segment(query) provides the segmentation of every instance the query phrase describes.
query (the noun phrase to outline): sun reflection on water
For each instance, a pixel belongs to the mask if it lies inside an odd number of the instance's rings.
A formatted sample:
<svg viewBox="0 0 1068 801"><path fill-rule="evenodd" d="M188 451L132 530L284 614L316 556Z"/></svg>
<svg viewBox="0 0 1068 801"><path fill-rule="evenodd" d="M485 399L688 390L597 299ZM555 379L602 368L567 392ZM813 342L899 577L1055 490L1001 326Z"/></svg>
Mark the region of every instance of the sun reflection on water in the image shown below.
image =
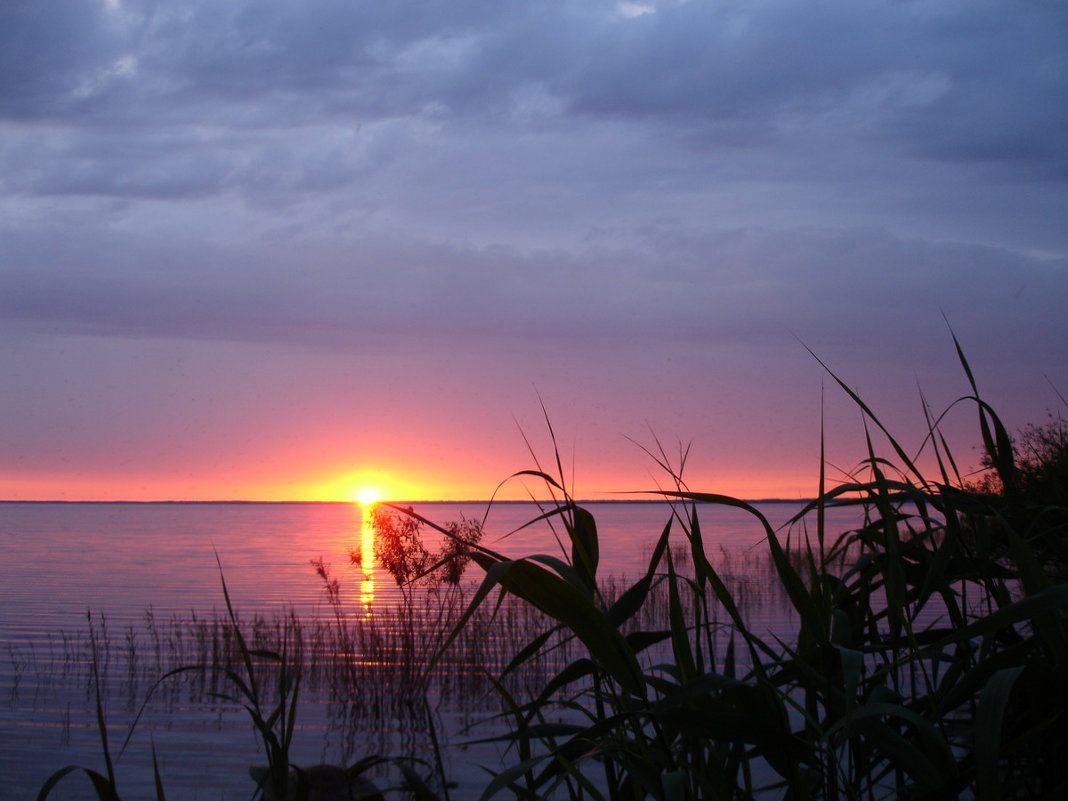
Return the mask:
<svg viewBox="0 0 1068 801"><path fill-rule="evenodd" d="M360 563L363 575L360 585L360 601L366 614L370 615L375 596L374 566L375 560L375 534L373 522L374 503L360 504L361 512Z"/></svg>

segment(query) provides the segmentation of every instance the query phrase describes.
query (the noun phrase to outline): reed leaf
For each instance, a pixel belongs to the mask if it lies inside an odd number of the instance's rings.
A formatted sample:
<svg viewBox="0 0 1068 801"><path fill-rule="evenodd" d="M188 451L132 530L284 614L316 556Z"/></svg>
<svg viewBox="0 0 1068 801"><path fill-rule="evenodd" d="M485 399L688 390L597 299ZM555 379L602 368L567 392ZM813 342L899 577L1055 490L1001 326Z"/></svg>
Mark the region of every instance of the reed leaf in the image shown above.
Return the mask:
<svg viewBox="0 0 1068 801"><path fill-rule="evenodd" d="M51 792L62 779L72 773L80 771L89 778L99 801L121 801L112 781L107 777L94 770L74 765L70 765L60 769L47 778L37 796L37 801L46 801Z"/></svg>
<svg viewBox="0 0 1068 801"><path fill-rule="evenodd" d="M644 691L640 667L617 629L611 625L606 615L594 605L581 580L567 581L532 561L527 559L492 562L477 554L473 557L482 564L487 573L482 585L499 586L508 592L528 602L572 631L587 648L592 658L625 689L638 696ZM539 557L543 562L549 558Z"/></svg>
<svg viewBox="0 0 1068 801"><path fill-rule="evenodd" d="M599 558L599 547L595 519L589 511L574 504L567 504L571 519L567 527L572 546L572 563L575 567L579 576L592 591L597 589L597 569Z"/></svg>
<svg viewBox="0 0 1068 801"><path fill-rule="evenodd" d="M812 350L805 346L812 357L816 360L858 407L866 417L874 423L884 435L898 457L914 476L921 476L922 474L903 448L865 402L861 398L858 393L853 390L818 357Z"/></svg>
<svg viewBox="0 0 1068 801"><path fill-rule="evenodd" d="M957 775L956 761L949 745L938 728L925 718L907 707L897 704L882 702L869 702L857 708L851 717L850 723L887 756L895 766L901 769L924 789L930 791L951 783ZM899 732L899 724L905 724L912 729L913 736L907 739ZM898 725L892 725L891 721L897 721Z"/></svg>
<svg viewBox="0 0 1068 801"><path fill-rule="evenodd" d="M882 529L882 548L885 552L885 568L883 572L886 595L886 607L891 637L897 637L905 623L905 582L902 572L899 531L896 522L896 513L890 499L885 479L874 452L872 442L866 430L866 438L873 480L871 488L880 517Z"/></svg>
<svg viewBox="0 0 1068 801"><path fill-rule="evenodd" d="M778 576L801 620L802 627L814 633L819 641L826 641L829 633L827 624L819 612L800 577L788 559L779 542L776 533L764 515L749 503L726 495L694 492L663 492L667 496L684 498L694 502L710 503L742 509L755 517L760 523L764 530ZM745 625L739 614L736 621L744 631Z"/></svg>
<svg viewBox="0 0 1068 801"><path fill-rule="evenodd" d="M954 630L931 645L919 651L918 656L927 656L937 651L942 651L948 646L967 642L975 638L992 637L1000 631L1017 623L1028 621L1041 615L1062 613L1068 606L1068 585L1058 584L1046 588L1041 591L1000 609L959 629Z"/></svg>
<svg viewBox="0 0 1068 801"><path fill-rule="evenodd" d="M678 582L670 552L667 553L668 572L669 604L669 620L670 624L672 648L680 682L684 684L690 681L696 674L697 668L690 642L690 633L683 615L681 600L679 593Z"/></svg>
<svg viewBox="0 0 1068 801"><path fill-rule="evenodd" d="M640 610L647 600L659 564L667 548L673 519L669 518L653 550L646 573L636 582L624 591L609 609L609 619L613 625L620 626Z"/></svg>
<svg viewBox="0 0 1068 801"><path fill-rule="evenodd" d="M975 753L979 798L983 801L998 801L1003 797L999 774L1001 766L1000 752L1002 724L1013 686L1025 669L1022 664L999 670L993 674L980 695L975 720Z"/></svg>
<svg viewBox="0 0 1068 801"><path fill-rule="evenodd" d="M979 412L979 423L985 450L1006 491L1011 492L1015 486L1015 459L1010 437L994 410L980 397L976 380L961 346L955 335L951 332L952 337L957 354L973 392L972 399L976 402Z"/></svg>
<svg viewBox="0 0 1068 801"><path fill-rule="evenodd" d="M165 801L165 794L159 767L156 749L153 742L152 748L153 778L157 801Z"/></svg>

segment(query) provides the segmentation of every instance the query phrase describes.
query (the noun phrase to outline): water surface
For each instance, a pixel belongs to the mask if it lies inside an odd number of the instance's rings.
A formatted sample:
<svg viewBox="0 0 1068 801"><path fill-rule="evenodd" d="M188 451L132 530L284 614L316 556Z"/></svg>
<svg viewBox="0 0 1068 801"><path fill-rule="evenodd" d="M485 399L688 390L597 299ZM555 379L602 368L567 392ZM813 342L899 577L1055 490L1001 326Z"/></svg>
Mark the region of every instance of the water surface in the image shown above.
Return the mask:
<svg viewBox="0 0 1068 801"><path fill-rule="evenodd" d="M116 750L126 734L146 687L132 673L151 675L153 648L159 650L170 619L210 621L226 612L218 568L221 563L230 595L241 616L282 616L289 610L302 619L327 619L333 614L310 560L321 558L339 584L344 609L351 615L376 613L398 603L398 587L390 576L365 558L361 567L351 564L350 551L369 552L367 521L359 504L252 504L0 503L0 774L14 798L33 798L48 774L68 763L104 770L85 658L90 615L113 670L108 677L107 716ZM151 746L157 749L169 798L248 799L247 766L264 762L244 711L187 689L148 709L118 767L120 786L132 797L151 797ZM401 721L386 732L329 695L309 693L301 709L293 755L297 763L352 760L368 750L423 747ZM744 511L718 507L700 507L706 551L726 556L728 569L750 573L748 612L758 628L783 626L787 609L770 594L762 527ZM634 577L644 570L650 548L672 514L666 503L600 502L587 505L597 520L601 546L601 574ZM545 523L522 529L540 510L528 503L420 503L414 510L440 524L467 517L485 521L485 545L509 556L560 552L555 532ZM467 763L493 758L492 751L462 748L459 732L479 711L442 703L439 721L449 742L450 769L460 784L456 798L477 797L482 780ZM56 798L93 797L84 778L67 778ZM768 504L760 508L776 526L800 509L799 504ZM852 525L854 514L839 510L830 527L840 531Z"/></svg>

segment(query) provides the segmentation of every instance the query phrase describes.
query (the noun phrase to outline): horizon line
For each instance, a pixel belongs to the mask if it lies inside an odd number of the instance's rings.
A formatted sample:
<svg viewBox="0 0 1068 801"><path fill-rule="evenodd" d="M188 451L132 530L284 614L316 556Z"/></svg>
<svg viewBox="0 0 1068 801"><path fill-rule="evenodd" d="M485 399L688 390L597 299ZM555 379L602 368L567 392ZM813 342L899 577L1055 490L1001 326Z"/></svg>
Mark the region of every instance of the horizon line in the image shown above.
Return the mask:
<svg viewBox="0 0 1068 801"><path fill-rule="evenodd" d="M199 504L207 505L302 504L335 504L366 505L357 500L259 500L237 499L164 499L142 500L119 499L105 500L71 499L0 499L0 503L19 504ZM417 499L383 500L374 503L399 504L544 504L558 502L559 499L473 499ZM676 498L655 497L651 498L572 498L572 502L577 504L618 503L665 503L671 500L693 500ZM751 504L809 503L816 498L771 498L738 498L734 499ZM706 501L697 501L701 503L713 503Z"/></svg>

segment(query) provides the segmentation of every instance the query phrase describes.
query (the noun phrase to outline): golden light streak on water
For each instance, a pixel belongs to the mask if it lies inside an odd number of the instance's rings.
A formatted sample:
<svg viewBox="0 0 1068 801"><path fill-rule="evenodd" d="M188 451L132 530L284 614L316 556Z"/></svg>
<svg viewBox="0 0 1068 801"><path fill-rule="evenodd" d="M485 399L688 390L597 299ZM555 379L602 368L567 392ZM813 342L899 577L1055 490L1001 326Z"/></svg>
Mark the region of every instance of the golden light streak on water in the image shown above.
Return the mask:
<svg viewBox="0 0 1068 801"><path fill-rule="evenodd" d="M375 596L375 589L374 568L375 564L374 543L375 535L372 523L374 504L360 504L361 510L361 539L360 544L361 564L363 575L360 585L360 601L365 611L368 616L371 612Z"/></svg>

